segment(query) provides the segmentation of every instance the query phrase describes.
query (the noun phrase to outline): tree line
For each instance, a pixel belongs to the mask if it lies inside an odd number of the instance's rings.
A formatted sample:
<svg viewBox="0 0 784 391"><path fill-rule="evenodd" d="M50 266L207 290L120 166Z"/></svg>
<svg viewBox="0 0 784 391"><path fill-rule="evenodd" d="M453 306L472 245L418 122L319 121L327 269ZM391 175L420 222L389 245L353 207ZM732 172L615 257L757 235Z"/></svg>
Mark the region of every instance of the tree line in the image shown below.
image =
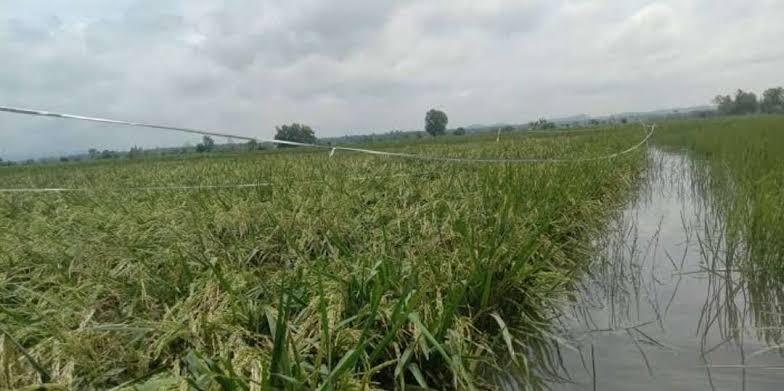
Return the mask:
<svg viewBox="0 0 784 391"><path fill-rule="evenodd" d="M735 92L734 96L728 95L719 95L715 97L713 101L717 106L717 110L719 114L728 115L735 115L764 113L769 114L784 113L784 88L780 87L775 87L764 90L761 101L754 92L748 92L740 89Z"/></svg>

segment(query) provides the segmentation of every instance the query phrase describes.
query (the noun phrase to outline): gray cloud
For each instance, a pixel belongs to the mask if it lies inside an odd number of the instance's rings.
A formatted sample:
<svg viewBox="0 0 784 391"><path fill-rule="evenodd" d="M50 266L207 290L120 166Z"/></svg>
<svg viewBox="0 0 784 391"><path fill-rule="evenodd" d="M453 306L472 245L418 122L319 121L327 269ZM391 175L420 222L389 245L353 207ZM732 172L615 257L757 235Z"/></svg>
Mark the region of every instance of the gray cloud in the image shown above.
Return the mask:
<svg viewBox="0 0 784 391"><path fill-rule="evenodd" d="M582 113L596 114L706 103L715 94L740 88L758 90L780 83L784 54L778 44L784 32L784 3L779 0L664 0L660 1L562 0L437 0L433 1L285 0L187 0L158 1L150 0L33 0L0 3L0 104L229 130L261 137L271 137L276 124L300 120L313 126L322 137L360 131L419 128L425 111L432 106L446 109L453 125L487 122L521 122L542 116ZM131 146L179 145L199 139L184 135L61 122L0 114L0 157L17 158L82 151L91 148L127 148Z"/></svg>

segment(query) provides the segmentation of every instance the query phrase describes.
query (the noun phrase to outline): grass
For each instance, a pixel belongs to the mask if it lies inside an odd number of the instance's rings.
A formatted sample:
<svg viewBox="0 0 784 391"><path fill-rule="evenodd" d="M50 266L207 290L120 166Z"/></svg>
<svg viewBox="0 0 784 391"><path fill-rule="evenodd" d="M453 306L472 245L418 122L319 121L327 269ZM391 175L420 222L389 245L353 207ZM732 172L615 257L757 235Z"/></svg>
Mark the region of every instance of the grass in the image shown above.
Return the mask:
<svg viewBox="0 0 784 391"><path fill-rule="evenodd" d="M294 149L257 153L0 168L0 187L79 187L89 191L57 194L0 194L0 388L46 387L50 389L174 389L185 385L194 389L494 389L503 375L512 373L531 389L542 387L544 378L558 371L558 345L550 337L552 308L570 292L574 277L588 266L592 239L600 232L610 214L627 199L646 164L645 148L617 159L576 164L470 164L411 161L343 153ZM528 135L519 133L475 136L380 145L395 151L467 157L589 157L626 149L645 136L638 125L595 132ZM266 187L210 191L141 191L124 188L175 185L214 185L269 182Z"/></svg>
<svg viewBox="0 0 784 391"><path fill-rule="evenodd" d="M718 119L674 122L664 125L654 139L659 144L669 148L684 147L702 171L702 182L726 223L728 240L744 253L739 256L749 261L741 265L748 271L757 270L784 276L784 265L781 261L784 254L784 160L780 154L784 149L784 116L754 116L750 117L729 117Z"/></svg>

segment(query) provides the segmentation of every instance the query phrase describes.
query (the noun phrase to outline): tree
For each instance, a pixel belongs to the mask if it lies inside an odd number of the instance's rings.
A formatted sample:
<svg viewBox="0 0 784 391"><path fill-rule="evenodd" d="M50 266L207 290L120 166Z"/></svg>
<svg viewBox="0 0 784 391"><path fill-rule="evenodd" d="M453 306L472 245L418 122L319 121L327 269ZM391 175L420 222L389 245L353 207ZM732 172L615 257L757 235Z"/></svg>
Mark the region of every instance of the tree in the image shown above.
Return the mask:
<svg viewBox="0 0 784 391"><path fill-rule="evenodd" d="M733 114L735 110L735 104L732 97L728 95L718 95L712 100L717 106L717 110L722 114L726 115Z"/></svg>
<svg viewBox="0 0 784 391"><path fill-rule="evenodd" d="M756 95L752 92L746 92L740 89L736 92L735 101L735 108L736 114L747 114L756 113L759 108L759 104Z"/></svg>
<svg viewBox="0 0 784 391"><path fill-rule="evenodd" d="M453 134L459 136L467 134L465 128L461 127L458 127L453 133Z"/></svg>
<svg viewBox="0 0 784 391"><path fill-rule="evenodd" d="M211 151L215 148L215 143L213 139L209 136L204 136L203 139L202 143L207 151Z"/></svg>
<svg viewBox="0 0 784 391"><path fill-rule="evenodd" d="M513 126L509 125L505 125L499 130L502 132L511 132L515 130L515 128Z"/></svg>
<svg viewBox="0 0 784 391"><path fill-rule="evenodd" d="M207 136L203 136L203 140L202 143L198 144L196 147L196 151L200 153L207 152L209 152L213 150L215 146L214 140L211 137Z"/></svg>
<svg viewBox="0 0 784 391"><path fill-rule="evenodd" d="M134 159L139 157L143 154L143 150L142 148L137 146L133 146L129 151L128 156L130 159Z"/></svg>
<svg viewBox="0 0 784 391"><path fill-rule="evenodd" d="M542 130L555 129L556 127L555 123L546 120L546 119L542 118L538 120L539 121L529 123L529 128L536 130Z"/></svg>
<svg viewBox="0 0 784 391"><path fill-rule="evenodd" d="M425 128L426 132L432 136L436 136L445 134L447 123L448 125L448 118L446 114L442 111L432 109L426 113L425 122Z"/></svg>
<svg viewBox="0 0 784 391"><path fill-rule="evenodd" d="M276 127L276 131L275 140L289 141L293 142L309 144L313 144L317 142L317 139L313 130L309 126L297 123L293 123L290 125L284 125ZM278 144L278 147L290 147L293 145Z"/></svg>
<svg viewBox="0 0 784 391"><path fill-rule="evenodd" d="M784 113L784 88L781 87L771 88L765 91L764 90L762 102L760 105L761 111L765 113Z"/></svg>

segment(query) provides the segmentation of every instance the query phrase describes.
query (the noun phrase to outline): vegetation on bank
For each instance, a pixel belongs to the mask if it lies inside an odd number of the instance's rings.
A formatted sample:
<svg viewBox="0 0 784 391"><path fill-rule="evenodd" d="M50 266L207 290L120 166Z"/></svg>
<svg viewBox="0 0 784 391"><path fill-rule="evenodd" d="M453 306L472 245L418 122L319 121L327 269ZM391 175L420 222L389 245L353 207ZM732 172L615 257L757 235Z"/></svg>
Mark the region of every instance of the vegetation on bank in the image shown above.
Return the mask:
<svg viewBox="0 0 784 391"><path fill-rule="evenodd" d="M726 243L734 248L737 264L732 266L749 271L755 270L784 276L784 174L784 160L781 153L784 149L784 115L745 117L725 117L708 120L677 121L663 124L655 138L656 143L667 147L685 149L699 166L705 168L704 181L726 222Z"/></svg>
<svg viewBox="0 0 784 391"><path fill-rule="evenodd" d="M13 389L43 384L68 389L127 387L174 388L187 384L196 389L387 389L406 386L465 389L495 388L500 374L513 374L532 388L557 367L557 345L550 334L550 315L590 256L592 238L632 190L646 162L644 149L617 159L570 164L467 164L412 161L350 154L297 149L254 153L16 167L0 170L1 187L88 187L86 192L54 194L0 194L0 388ZM644 133L637 124L604 131L531 135L522 134L486 135L391 143L378 148L445 156L571 158L597 156L622 150L638 142ZM269 183L262 187L215 191L132 191L139 186Z"/></svg>

